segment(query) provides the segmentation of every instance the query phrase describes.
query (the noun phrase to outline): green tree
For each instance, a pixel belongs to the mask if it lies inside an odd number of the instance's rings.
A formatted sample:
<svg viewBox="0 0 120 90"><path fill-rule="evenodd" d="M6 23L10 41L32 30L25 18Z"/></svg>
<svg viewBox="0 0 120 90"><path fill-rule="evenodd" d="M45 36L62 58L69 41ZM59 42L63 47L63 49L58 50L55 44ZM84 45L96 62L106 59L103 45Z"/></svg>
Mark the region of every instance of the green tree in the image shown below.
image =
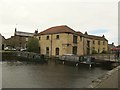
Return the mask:
<svg viewBox="0 0 120 90"><path fill-rule="evenodd" d="M32 52L39 53L39 40L36 38L30 38L27 43L27 50L28 52Z"/></svg>

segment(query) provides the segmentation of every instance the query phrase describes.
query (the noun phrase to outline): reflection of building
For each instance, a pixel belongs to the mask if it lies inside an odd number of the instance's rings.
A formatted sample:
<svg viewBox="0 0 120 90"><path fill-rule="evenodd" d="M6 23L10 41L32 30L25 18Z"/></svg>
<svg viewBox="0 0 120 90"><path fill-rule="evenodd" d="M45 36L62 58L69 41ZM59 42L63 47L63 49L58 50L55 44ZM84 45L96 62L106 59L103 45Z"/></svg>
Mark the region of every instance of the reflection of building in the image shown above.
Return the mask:
<svg viewBox="0 0 120 90"><path fill-rule="evenodd" d="M33 37L34 33L30 33L26 32L17 31L15 27L15 32L13 37L12 35L10 39L9 37L6 41L7 41L7 46L13 48L20 50L21 49L26 49L26 44L29 38Z"/></svg>
<svg viewBox="0 0 120 90"><path fill-rule="evenodd" d="M92 52L93 50L97 52L97 53L101 53L103 51L107 51L108 49L108 40L105 39L104 34L102 37L98 36L88 35L87 32L84 34L80 32L77 32L65 25L61 26L58 26L50 28L42 32L41 32L34 37L37 37L39 39L40 47L41 54L53 55L54 56L56 55L71 54L81 55L92 54Z"/></svg>
<svg viewBox="0 0 120 90"><path fill-rule="evenodd" d="M4 49L6 45L4 35L3 37L0 33L0 50L4 50Z"/></svg>

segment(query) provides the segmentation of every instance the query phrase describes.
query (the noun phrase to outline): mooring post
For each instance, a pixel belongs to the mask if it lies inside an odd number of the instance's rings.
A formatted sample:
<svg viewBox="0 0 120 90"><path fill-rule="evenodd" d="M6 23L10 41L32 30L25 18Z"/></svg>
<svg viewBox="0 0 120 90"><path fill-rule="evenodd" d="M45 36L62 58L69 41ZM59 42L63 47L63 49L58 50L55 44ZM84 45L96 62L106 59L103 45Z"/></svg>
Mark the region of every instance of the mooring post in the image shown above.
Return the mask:
<svg viewBox="0 0 120 90"><path fill-rule="evenodd" d="M92 66L90 62L89 67L90 70Z"/></svg>
<svg viewBox="0 0 120 90"><path fill-rule="evenodd" d="M64 65L64 60L63 63Z"/></svg>
<svg viewBox="0 0 120 90"><path fill-rule="evenodd" d="M78 63L76 63L76 66L78 66Z"/></svg>

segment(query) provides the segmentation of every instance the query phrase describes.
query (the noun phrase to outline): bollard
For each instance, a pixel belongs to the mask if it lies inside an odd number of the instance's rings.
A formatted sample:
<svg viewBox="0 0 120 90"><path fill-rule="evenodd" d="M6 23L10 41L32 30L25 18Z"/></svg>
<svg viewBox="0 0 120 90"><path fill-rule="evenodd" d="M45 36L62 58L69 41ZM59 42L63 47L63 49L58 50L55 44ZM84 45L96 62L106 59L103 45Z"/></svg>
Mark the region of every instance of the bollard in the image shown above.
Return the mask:
<svg viewBox="0 0 120 90"><path fill-rule="evenodd" d="M76 66L78 66L78 63L76 63Z"/></svg>
<svg viewBox="0 0 120 90"><path fill-rule="evenodd" d="M63 63L64 65L64 60Z"/></svg>
<svg viewBox="0 0 120 90"><path fill-rule="evenodd" d="M91 64L89 64L90 69L91 68Z"/></svg>

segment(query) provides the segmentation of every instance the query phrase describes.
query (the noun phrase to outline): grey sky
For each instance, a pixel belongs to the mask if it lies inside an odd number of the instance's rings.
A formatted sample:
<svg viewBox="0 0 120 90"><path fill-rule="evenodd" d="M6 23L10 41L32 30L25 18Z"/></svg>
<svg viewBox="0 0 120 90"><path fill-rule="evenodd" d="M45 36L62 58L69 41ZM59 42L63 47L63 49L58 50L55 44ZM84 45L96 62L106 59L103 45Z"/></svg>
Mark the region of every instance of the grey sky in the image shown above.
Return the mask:
<svg viewBox="0 0 120 90"><path fill-rule="evenodd" d="M104 34L107 39L108 39L109 43L115 42L116 46L118 43L118 0L74 0L62 0L64 1L58 0L59 1L53 0L0 0L0 16L1 14L0 21L0 30L1 34L5 36L7 38L14 34L14 29L16 26L19 31L34 32L38 27L39 32L44 30L53 26L63 25L67 25L73 29L77 31L80 31L84 33L86 31L90 34L98 35L102 36Z"/></svg>

